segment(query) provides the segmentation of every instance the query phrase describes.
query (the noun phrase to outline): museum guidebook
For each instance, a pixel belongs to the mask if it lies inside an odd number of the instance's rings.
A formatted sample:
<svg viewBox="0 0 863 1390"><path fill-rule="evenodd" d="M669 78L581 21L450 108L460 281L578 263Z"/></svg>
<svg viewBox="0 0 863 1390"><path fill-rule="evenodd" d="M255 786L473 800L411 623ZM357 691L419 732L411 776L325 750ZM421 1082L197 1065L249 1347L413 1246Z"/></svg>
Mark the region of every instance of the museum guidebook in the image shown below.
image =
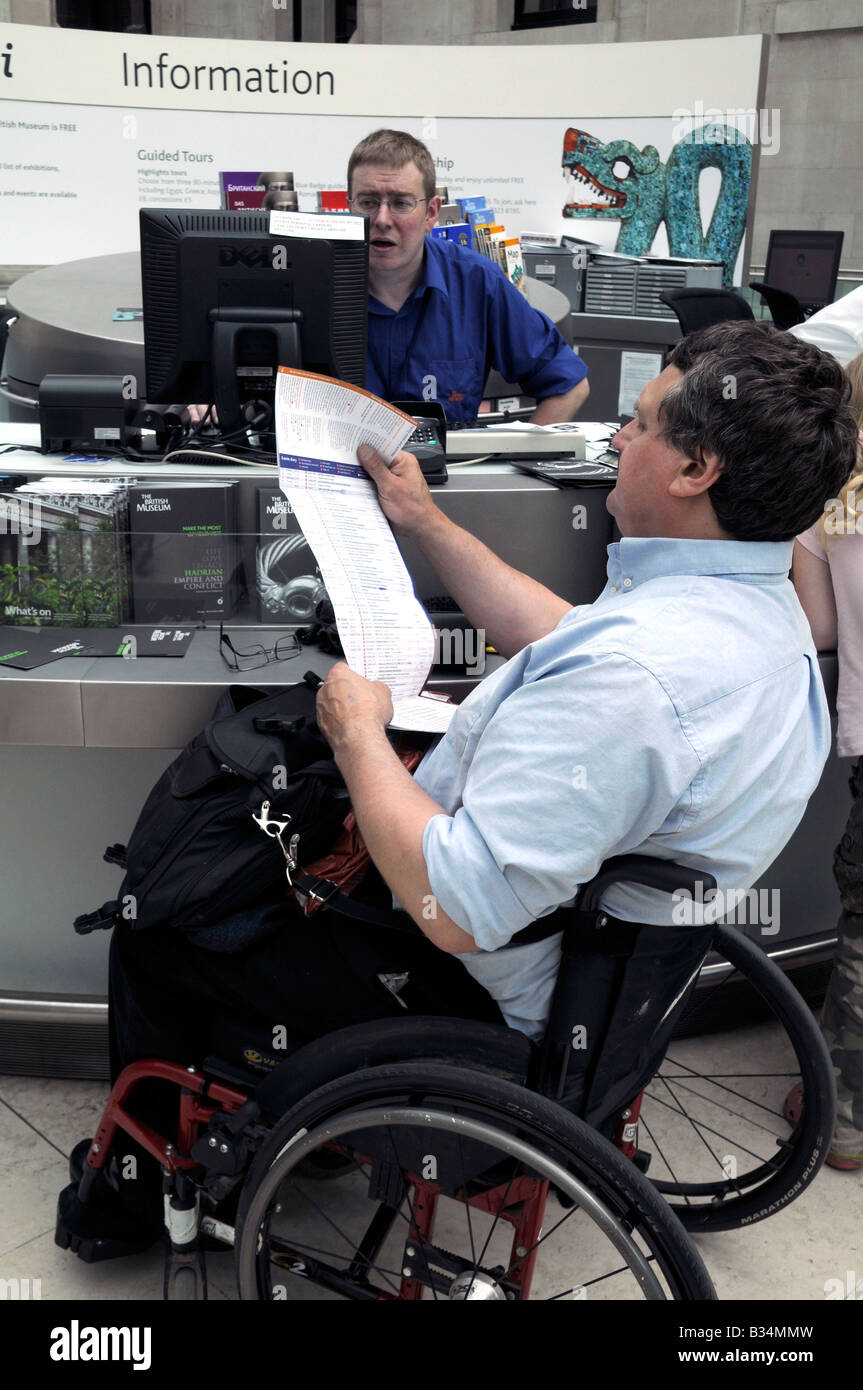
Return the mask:
<svg viewBox="0 0 863 1390"><path fill-rule="evenodd" d="M264 625L275 622L283 624L312 623L316 619L318 605L328 597L313 554L287 498L279 487L261 487L257 488L257 533L255 569L258 621Z"/></svg>
<svg viewBox="0 0 863 1390"><path fill-rule="evenodd" d="M237 513L237 483L231 482L197 481L192 483L160 482L134 485L130 490L129 512L134 620L138 623L184 623L232 616L241 593L241 561Z"/></svg>
<svg viewBox="0 0 863 1390"><path fill-rule="evenodd" d="M412 582L372 482L357 460L357 447L366 442L389 463L416 428L414 419L368 392L320 375L279 367L275 401L279 483L311 547L335 612L337 627L348 665L368 679L383 681L392 692L394 711L391 727L442 732L456 709L433 695L419 695L433 663L435 645L434 629L415 595Z"/></svg>
<svg viewBox="0 0 863 1390"><path fill-rule="evenodd" d="M28 482L0 496L4 524L0 556L0 621L4 624L61 627L111 627L129 620L128 489L124 481L49 477Z"/></svg>

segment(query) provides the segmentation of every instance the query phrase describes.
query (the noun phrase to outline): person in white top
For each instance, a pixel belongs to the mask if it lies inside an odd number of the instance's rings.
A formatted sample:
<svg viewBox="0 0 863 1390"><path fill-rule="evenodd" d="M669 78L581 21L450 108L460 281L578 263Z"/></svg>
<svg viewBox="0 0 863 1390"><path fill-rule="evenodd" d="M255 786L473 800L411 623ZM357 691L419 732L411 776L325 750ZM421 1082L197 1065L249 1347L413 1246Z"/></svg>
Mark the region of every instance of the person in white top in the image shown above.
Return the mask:
<svg viewBox="0 0 863 1390"><path fill-rule="evenodd" d="M830 353L843 365L849 364L863 349L863 285L819 311L803 322L794 326L789 330L793 335Z"/></svg>
<svg viewBox="0 0 863 1390"><path fill-rule="evenodd" d="M839 1109L828 1165L853 1171L863 1169L863 442L858 447L858 468L838 498L829 503L822 518L795 540L793 577L797 594L809 620L817 649L838 651L839 664L837 755L855 759L849 783L854 799L846 829L834 857L834 871L840 893L839 947L828 987L821 1022L836 1070ZM845 368L852 384L852 404L859 429L863 424L863 352ZM801 1097L792 1092L786 1103L786 1113L792 1121Z"/></svg>

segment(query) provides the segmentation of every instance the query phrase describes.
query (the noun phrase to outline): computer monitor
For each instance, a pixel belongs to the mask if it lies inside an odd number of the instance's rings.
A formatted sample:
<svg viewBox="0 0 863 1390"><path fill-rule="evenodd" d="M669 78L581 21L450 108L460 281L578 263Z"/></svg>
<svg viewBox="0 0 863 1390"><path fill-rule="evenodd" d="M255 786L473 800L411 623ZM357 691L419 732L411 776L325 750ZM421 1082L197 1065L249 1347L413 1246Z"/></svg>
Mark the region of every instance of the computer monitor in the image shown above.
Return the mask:
<svg viewBox="0 0 863 1390"><path fill-rule="evenodd" d="M251 402L272 403L278 365L298 367L364 387L366 364L368 245L367 223L361 239L298 237L270 234L268 212L141 209L140 219L145 355L146 397L150 403L215 403L222 433L241 432L253 413Z"/></svg>
<svg viewBox="0 0 863 1390"><path fill-rule="evenodd" d="M842 231L797 231L773 230L770 234L764 277L764 284L792 294L804 310L811 310L833 302L844 235Z"/></svg>

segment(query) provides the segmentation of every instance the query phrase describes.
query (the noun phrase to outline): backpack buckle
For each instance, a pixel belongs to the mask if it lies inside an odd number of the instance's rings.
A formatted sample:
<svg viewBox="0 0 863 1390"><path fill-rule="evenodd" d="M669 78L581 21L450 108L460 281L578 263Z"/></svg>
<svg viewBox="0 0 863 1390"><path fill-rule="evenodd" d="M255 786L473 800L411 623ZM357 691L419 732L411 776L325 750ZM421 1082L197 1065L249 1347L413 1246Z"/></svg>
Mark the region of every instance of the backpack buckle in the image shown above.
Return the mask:
<svg viewBox="0 0 863 1390"><path fill-rule="evenodd" d="M75 932L80 935L85 935L97 930L113 928L117 925L117 915L120 905L119 901L108 901L98 909L92 912L78 916L73 923Z"/></svg>
<svg viewBox="0 0 863 1390"><path fill-rule="evenodd" d="M340 891L339 885L329 880L321 878L306 878L306 893L308 897L322 904L326 904L332 897Z"/></svg>

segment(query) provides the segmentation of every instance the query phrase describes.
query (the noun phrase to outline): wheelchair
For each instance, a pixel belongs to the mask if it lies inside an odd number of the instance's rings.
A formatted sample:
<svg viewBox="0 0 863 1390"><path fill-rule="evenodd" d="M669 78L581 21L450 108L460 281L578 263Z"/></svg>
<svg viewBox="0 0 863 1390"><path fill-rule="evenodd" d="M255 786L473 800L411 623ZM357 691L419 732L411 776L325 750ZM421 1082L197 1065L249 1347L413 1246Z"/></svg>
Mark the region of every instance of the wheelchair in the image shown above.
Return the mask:
<svg viewBox="0 0 863 1390"><path fill-rule="evenodd" d="M563 916L562 954L548 1028L539 1048L518 1031L464 1019L409 1017L355 1025L303 1046L263 1076L214 1057L201 1067L157 1060L134 1062L117 1079L79 1176L60 1198L56 1242L91 1261L125 1252L71 1231L63 1212L67 1193L85 1206L104 1179L111 1151L125 1133L162 1166L166 1229L165 1297L206 1298L205 1243L233 1246L240 1298L270 1301L343 1298L361 1301L592 1299L710 1300L716 1293L689 1233L733 1229L765 1218L794 1200L816 1176L830 1147L835 1117L835 1084L828 1050L801 997L760 949L730 926L653 926L617 921L601 908L601 897L614 882L640 883L672 894L716 885L710 875L651 857L630 855L607 861ZM698 1070L678 1055L674 1032L704 1006L704 959L725 990L734 972L754 987L784 1030L788 1070L728 1074ZM177 1135L163 1136L135 1117L130 1101L140 1080L171 1081L179 1092ZM670 1135L675 1123L698 1135L706 1158L684 1173ZM805 1087L803 1111L790 1135L780 1116L781 1095L799 1078ZM256 1053L259 1069L276 1059Z"/></svg>

